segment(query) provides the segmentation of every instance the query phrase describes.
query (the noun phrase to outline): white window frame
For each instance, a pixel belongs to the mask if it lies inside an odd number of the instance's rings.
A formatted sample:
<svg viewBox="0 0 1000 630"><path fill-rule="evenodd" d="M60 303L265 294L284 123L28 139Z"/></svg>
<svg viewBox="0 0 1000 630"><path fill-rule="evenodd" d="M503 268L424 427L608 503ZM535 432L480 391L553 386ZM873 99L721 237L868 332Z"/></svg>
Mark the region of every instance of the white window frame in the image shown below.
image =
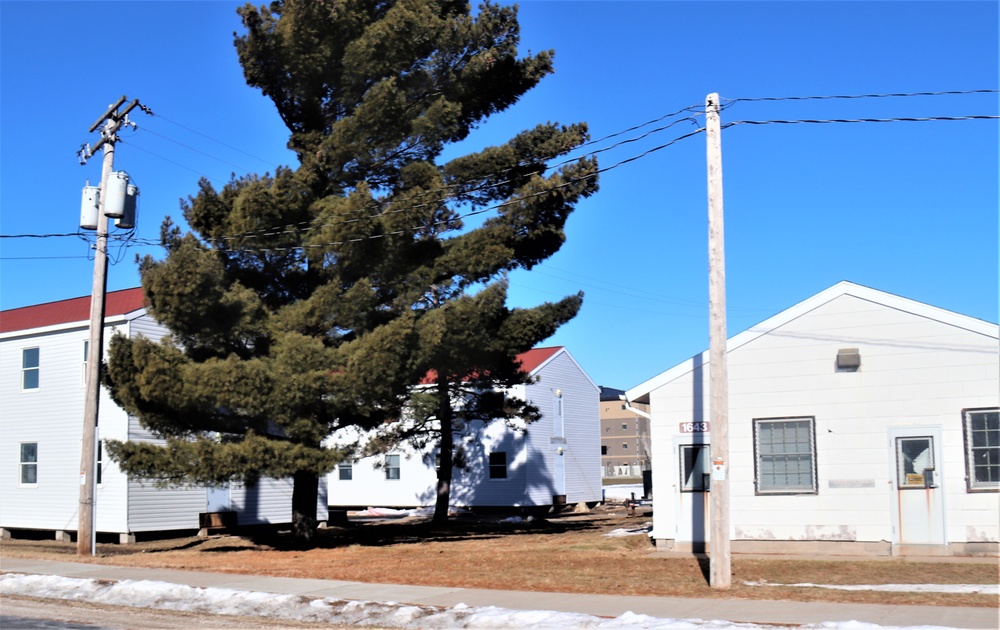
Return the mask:
<svg viewBox="0 0 1000 630"><path fill-rule="evenodd" d="M1000 423L995 429L991 423L985 425L985 429L972 429L973 416L985 417L989 423L989 415L1000 415L1000 409L994 408L963 409L963 434L965 446L965 452L967 483L967 492L1000 492L1000 479L988 479L981 482L977 477L977 468L982 469L982 465L977 462L976 455L980 455L980 460L985 459L985 467L988 472L1000 462L1000 445L996 446L992 443L1000 444ZM985 437L986 445L981 443Z"/></svg>
<svg viewBox="0 0 1000 630"><path fill-rule="evenodd" d="M396 454L386 455L385 464L385 478L389 481L396 481L401 480L400 455Z"/></svg>
<svg viewBox="0 0 1000 630"><path fill-rule="evenodd" d="M505 481L509 478L508 469L508 460L506 451L491 451L488 455L488 476L490 480L499 481ZM504 457L502 463L494 463L494 457L495 455ZM501 472L502 470L502 476L495 474Z"/></svg>
<svg viewBox="0 0 1000 630"><path fill-rule="evenodd" d="M353 481L353 462L342 462L337 465L338 474L337 481Z"/></svg>
<svg viewBox="0 0 1000 630"><path fill-rule="evenodd" d="M40 387L40 348L36 346L32 347L22 348L21 391L26 392L37 391ZM35 352L35 365L31 366L26 365L27 359L27 353L33 349ZM35 373L35 383L33 387L26 387L27 377L29 372Z"/></svg>
<svg viewBox="0 0 1000 630"><path fill-rule="evenodd" d="M38 485L38 442L21 442L19 445L19 465L18 469L19 479L19 485L26 487L34 487ZM34 455L33 459L26 460L25 457L24 447L28 445L34 445ZM25 471L29 468L34 469L34 481L29 482L25 480Z"/></svg>
<svg viewBox="0 0 1000 630"><path fill-rule="evenodd" d="M103 440L96 440L96 451L95 455L96 459L95 479L97 485L103 485Z"/></svg>
<svg viewBox="0 0 1000 630"><path fill-rule="evenodd" d="M89 345L89 340L83 340L83 351L82 374L81 382L84 387L86 386L88 373Z"/></svg>
<svg viewBox="0 0 1000 630"><path fill-rule="evenodd" d="M757 495L806 494L818 494L815 420L813 416L776 418L753 418L755 478L755 490ZM776 464L783 460L787 463L797 459L801 462L804 457L808 457L808 472L810 479L810 484L765 483L765 479L769 476L768 469L774 470ZM763 426L772 427L785 424L787 428L797 424L804 425L808 430L807 439L783 444L781 452L772 451L776 442L762 443ZM804 474L800 465L796 473L782 472L773 472L769 475L779 475ZM785 450L788 446L796 447L800 450Z"/></svg>

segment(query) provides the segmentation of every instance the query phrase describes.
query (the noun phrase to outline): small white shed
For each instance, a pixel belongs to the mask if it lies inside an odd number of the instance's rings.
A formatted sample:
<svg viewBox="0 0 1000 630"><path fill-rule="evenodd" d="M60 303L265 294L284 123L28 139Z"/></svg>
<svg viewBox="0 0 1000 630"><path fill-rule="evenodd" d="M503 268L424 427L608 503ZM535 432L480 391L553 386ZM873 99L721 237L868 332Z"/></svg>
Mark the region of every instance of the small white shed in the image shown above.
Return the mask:
<svg viewBox="0 0 1000 630"><path fill-rule="evenodd" d="M79 475L85 395L86 351L89 335L90 296L0 311L0 432L4 438L0 454L0 494L3 498L0 527L5 533L11 530L51 530L62 540L78 529ZM152 436L112 400L102 387L99 409L98 474L95 501L96 532L118 534L121 541L133 541L136 533L200 529L200 515L210 512L235 511L238 526L290 523L292 480L263 479L252 488L235 484L226 488L193 487L164 489L136 480L130 481L111 461L104 458L100 444L103 439L154 441ZM131 337L142 336L159 341L168 331L147 315L141 287L107 293L104 338L106 344L116 331ZM318 512L320 520L326 520L326 484L321 479Z"/></svg>
<svg viewBox="0 0 1000 630"><path fill-rule="evenodd" d="M469 432L455 437L456 449L462 449L467 467L454 470L450 505L477 508L526 508L550 506L557 504L596 503L602 500L600 448L599 389L563 346L532 349L519 357L523 369L535 378L533 383L519 386L511 393L536 405L542 411L542 419L528 425L524 431L515 431L501 422L473 426ZM408 508L434 505L436 496L436 447L420 452L406 449L341 465L328 476L330 508L362 508L370 506ZM352 442L357 435L334 436L333 442Z"/></svg>
<svg viewBox="0 0 1000 630"><path fill-rule="evenodd" d="M904 555L998 555L1000 528L1000 354L998 325L848 282L842 282L728 339L730 536L732 552ZM658 547L686 550L703 549L710 533L709 469L712 424L708 351L704 352L627 391L627 399L651 405L654 512L653 537Z"/></svg>

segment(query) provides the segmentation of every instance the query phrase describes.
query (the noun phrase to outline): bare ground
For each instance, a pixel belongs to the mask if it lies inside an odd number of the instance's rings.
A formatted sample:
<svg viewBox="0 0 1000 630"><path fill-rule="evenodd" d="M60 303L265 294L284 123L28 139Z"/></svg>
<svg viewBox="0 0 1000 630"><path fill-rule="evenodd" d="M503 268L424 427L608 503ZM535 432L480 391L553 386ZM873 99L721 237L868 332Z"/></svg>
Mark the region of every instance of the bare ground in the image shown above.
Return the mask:
<svg viewBox="0 0 1000 630"><path fill-rule="evenodd" d="M565 513L523 522L505 522L499 517L456 516L446 527L436 527L425 518L353 520L346 526L320 530L315 548L299 550L286 532L151 540L131 545L99 544L97 557L77 557L75 544L21 539L3 540L0 556L88 562L130 566L365 582L534 591L711 598L772 599L916 605L999 607L996 595L836 591L812 588L748 586L748 582L842 584L998 584L998 562L883 560L833 560L733 557L733 588L727 591L712 590L707 583L708 561L703 558L658 556L646 535L610 537L604 535L618 528L638 528L649 521L648 516L629 518L620 506L605 506L588 513Z"/></svg>

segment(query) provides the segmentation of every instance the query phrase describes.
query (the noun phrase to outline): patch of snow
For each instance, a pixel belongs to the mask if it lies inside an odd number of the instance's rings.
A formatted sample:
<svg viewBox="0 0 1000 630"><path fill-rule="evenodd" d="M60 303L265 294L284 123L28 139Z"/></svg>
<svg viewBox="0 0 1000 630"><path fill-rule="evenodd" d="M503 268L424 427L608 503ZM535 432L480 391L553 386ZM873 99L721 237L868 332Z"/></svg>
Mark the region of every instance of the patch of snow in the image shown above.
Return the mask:
<svg viewBox="0 0 1000 630"><path fill-rule="evenodd" d="M643 494L643 488L642 484L621 484L619 485L606 485L602 487L605 502L621 502L632 498L633 493L636 499L642 498Z"/></svg>
<svg viewBox="0 0 1000 630"><path fill-rule="evenodd" d="M649 630L685 629L711 630L724 628L743 629L772 629L776 626L713 620L659 618L627 612L615 618L605 618L585 614L538 610L512 610L495 607L470 607L461 603L450 608L421 605L308 597L217 588L203 588L152 581L125 580L112 582L89 579L11 573L0 575L0 594L87 601L100 604L216 614L250 616L352 626L374 626L382 628L426 629L443 628L493 629L530 627L540 630L575 628L602 630L644 629ZM853 621L800 626L801 629L885 630L889 627ZM907 630L933 630L934 626L913 626Z"/></svg>
<svg viewBox="0 0 1000 630"><path fill-rule="evenodd" d="M636 535L649 535L653 526L651 521L640 526L629 528L620 528L604 534L605 537L620 537Z"/></svg>
<svg viewBox="0 0 1000 630"><path fill-rule="evenodd" d="M747 586L812 587L839 590L858 591L947 593L974 593L995 595L1000 593L1000 585L966 584L892 584L870 585L830 585L807 583L795 583L787 584L762 581L763 582L743 582Z"/></svg>

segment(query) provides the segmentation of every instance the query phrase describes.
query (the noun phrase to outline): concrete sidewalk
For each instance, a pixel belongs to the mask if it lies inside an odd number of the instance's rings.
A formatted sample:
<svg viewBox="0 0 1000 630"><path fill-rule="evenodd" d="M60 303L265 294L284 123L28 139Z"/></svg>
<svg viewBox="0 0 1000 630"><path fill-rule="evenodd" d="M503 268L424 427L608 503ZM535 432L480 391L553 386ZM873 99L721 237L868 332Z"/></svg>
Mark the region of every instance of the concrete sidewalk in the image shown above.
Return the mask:
<svg viewBox="0 0 1000 630"><path fill-rule="evenodd" d="M706 599L533 592L361 583L344 581L253 576L160 569L148 569L68 562L59 562L0 557L0 571L108 580L150 580L193 586L299 595L309 597L393 602L448 607L462 603L473 607L492 606L515 610L547 610L616 617L628 611L660 618L692 619L798 625L831 622L859 621L886 626L936 626L973 629L997 629L1000 625L997 608L914 606L724 599Z"/></svg>

